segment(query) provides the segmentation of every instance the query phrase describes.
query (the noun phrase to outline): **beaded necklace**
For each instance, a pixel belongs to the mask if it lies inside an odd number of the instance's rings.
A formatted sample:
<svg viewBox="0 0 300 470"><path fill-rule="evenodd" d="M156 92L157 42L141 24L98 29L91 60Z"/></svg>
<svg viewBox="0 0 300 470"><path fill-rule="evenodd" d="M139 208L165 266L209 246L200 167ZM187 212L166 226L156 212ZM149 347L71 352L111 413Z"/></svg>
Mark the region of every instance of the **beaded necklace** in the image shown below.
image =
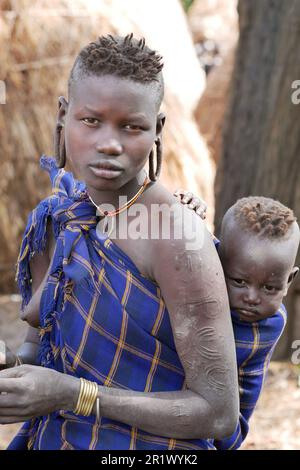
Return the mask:
<svg viewBox="0 0 300 470"><path fill-rule="evenodd" d="M93 205L97 208L96 214L101 216L104 218L98 222L96 230L97 233L100 232L101 234L106 233L108 237L109 237L113 230L114 226L114 221L113 217L121 213L126 210L135 203L138 198L139 198L146 188L150 181L147 174L143 184L135 195L125 204L114 211L104 211L93 201L92 197L88 194L88 196ZM110 222L108 221L111 216Z"/></svg>

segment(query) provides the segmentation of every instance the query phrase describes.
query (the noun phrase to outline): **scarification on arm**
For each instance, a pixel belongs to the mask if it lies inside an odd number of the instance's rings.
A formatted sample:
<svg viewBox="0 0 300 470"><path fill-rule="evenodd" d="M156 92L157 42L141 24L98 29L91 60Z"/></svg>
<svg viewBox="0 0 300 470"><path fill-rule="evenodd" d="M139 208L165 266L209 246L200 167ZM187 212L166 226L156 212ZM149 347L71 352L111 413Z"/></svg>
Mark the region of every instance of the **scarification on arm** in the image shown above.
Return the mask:
<svg viewBox="0 0 300 470"><path fill-rule="evenodd" d="M196 272L200 270L202 265L202 260L201 256L198 252L194 252L191 251L187 252L183 252L175 256L175 267L176 271L186 271L190 273Z"/></svg>
<svg viewBox="0 0 300 470"><path fill-rule="evenodd" d="M187 309L196 314L194 307L191 310L183 304L178 306L177 313L178 314L184 317L175 332L175 337L181 352L181 360L186 371L188 381L194 381L203 373L208 385L215 387L218 393L225 392L228 384L228 376L227 378L228 367L221 365L223 360L223 353L225 340L224 336L220 334L214 326L199 326L199 322L196 317L189 315L185 317L183 316Z"/></svg>
<svg viewBox="0 0 300 470"><path fill-rule="evenodd" d="M178 274L178 287L179 299L174 314L174 337L181 361L185 370L187 383L190 384L202 382L201 387L207 390L211 388L218 395L227 393L227 388L230 384L230 364L227 360L228 351L222 329L218 323L224 318L224 311L227 307L229 312L226 290L222 284L222 270L214 263L210 264L204 252L200 250L186 250L182 247L179 253L175 256L174 263L175 270ZM224 298L222 301L222 292L224 292Z"/></svg>

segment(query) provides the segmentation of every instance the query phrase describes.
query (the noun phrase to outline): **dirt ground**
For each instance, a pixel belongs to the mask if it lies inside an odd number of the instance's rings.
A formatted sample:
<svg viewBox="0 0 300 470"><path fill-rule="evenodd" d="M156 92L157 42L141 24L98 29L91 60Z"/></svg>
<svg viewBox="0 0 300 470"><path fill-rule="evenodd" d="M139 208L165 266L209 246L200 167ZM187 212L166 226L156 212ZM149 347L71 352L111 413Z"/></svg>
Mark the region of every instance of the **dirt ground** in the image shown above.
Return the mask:
<svg viewBox="0 0 300 470"><path fill-rule="evenodd" d="M300 369L287 362L271 362L265 387L250 423L250 432L241 449L254 450L300 450L300 387L298 387L298 376ZM26 324L17 318L20 306L20 300L18 296L1 296L0 301L0 339L4 339L12 350L16 350L23 341L26 330ZM0 425L0 450L4 449L19 429L20 424L13 425Z"/></svg>
<svg viewBox="0 0 300 470"><path fill-rule="evenodd" d="M250 431L241 449L254 450L300 450L300 388L298 385L298 376L300 369L287 362L271 362L265 386L255 411L250 422Z"/></svg>
<svg viewBox="0 0 300 470"><path fill-rule="evenodd" d="M6 341L7 345L12 351L16 351L23 341L27 330L26 324L18 318L20 306L20 298L16 295L11 296L0 296L0 339ZM5 449L8 444L16 433L20 426L20 423L15 425L0 425L0 450Z"/></svg>

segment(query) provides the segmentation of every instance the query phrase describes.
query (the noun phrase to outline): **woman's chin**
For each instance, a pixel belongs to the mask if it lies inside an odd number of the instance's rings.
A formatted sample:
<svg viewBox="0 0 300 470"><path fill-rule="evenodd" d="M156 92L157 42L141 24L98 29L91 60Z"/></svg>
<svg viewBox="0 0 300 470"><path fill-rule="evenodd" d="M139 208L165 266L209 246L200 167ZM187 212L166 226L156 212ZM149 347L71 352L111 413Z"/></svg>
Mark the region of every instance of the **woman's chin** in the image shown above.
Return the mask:
<svg viewBox="0 0 300 470"><path fill-rule="evenodd" d="M85 180L86 185L88 193L93 194L97 193L98 192L102 192L106 191L109 192L114 191L118 191L122 185L120 182L106 180L98 178L95 182L95 179L89 180Z"/></svg>

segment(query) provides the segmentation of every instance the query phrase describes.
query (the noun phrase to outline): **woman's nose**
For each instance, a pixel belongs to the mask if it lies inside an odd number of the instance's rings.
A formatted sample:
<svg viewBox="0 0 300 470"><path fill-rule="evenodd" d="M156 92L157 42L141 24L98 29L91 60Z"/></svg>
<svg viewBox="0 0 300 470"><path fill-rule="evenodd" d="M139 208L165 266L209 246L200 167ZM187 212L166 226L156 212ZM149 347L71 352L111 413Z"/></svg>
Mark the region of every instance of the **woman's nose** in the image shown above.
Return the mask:
<svg viewBox="0 0 300 470"><path fill-rule="evenodd" d="M122 146L120 142L115 136L109 135L104 136L104 135L99 137L99 140L96 147L98 153L102 153L108 155L117 156L121 155L122 151Z"/></svg>

